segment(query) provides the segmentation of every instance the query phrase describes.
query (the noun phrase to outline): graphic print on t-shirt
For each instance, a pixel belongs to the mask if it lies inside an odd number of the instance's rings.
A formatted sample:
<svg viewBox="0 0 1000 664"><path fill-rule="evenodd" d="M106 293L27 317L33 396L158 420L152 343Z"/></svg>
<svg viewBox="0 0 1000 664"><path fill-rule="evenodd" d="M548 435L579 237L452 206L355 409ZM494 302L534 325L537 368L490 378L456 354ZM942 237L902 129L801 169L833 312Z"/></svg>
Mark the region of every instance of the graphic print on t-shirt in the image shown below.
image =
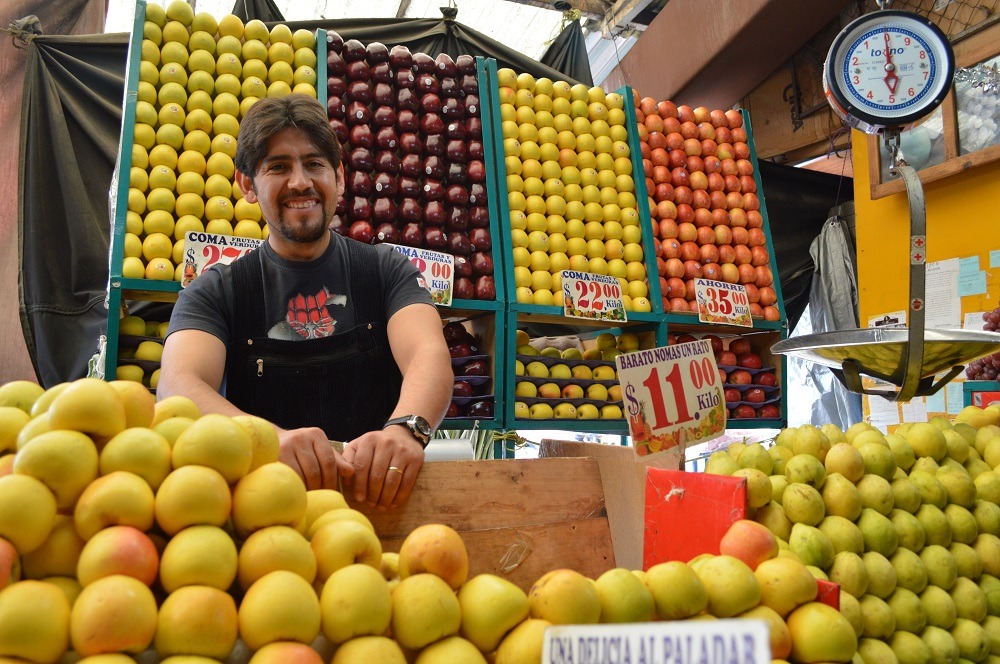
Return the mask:
<svg viewBox="0 0 1000 664"><path fill-rule="evenodd" d="M318 339L328 337L334 334L337 321L330 313L328 306L346 306L347 300L346 295L334 295L325 287L314 295L298 294L289 299L286 319L275 324L268 332L268 338L288 340Z"/></svg>

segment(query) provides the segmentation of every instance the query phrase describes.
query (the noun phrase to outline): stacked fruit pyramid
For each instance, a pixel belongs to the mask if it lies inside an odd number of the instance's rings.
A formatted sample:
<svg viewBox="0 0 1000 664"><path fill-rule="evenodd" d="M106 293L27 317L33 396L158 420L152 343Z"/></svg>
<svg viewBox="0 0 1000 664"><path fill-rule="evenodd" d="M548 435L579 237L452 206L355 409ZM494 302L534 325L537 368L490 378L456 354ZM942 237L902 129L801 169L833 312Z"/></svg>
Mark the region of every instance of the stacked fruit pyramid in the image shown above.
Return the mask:
<svg viewBox="0 0 1000 664"><path fill-rule="evenodd" d="M611 569L594 581L568 568L544 573L527 593L500 577L483 573L469 578L469 557L460 535L446 525L420 525L405 538L398 554L384 552L370 522L333 490L308 491L290 468L279 462L275 429L259 418L201 415L190 401L175 396L155 403L138 382L83 379L44 391L32 383L14 382L0 387L0 643L0 659L43 663L61 661L127 662L149 651L175 664L213 661L379 663L538 663L545 628L553 624L587 624L736 616L768 620L776 659L791 651L793 662L848 661L854 653L854 633L847 618L814 601L818 584L802 563L780 555L782 583L754 574L739 557L758 549L759 534L735 528L723 543L724 555L656 565L645 572Z"/></svg>
<svg viewBox="0 0 1000 664"><path fill-rule="evenodd" d="M561 271L568 270L614 276L621 281L626 311L651 312L632 161L626 125L625 99L618 93L607 94L600 88L534 77L505 68L498 71L500 114L516 297L518 303L562 306Z"/></svg>
<svg viewBox="0 0 1000 664"><path fill-rule="evenodd" d="M344 161L346 189L332 227L340 233L365 243L385 242L449 253L455 257L454 298L496 300L494 268L487 199L481 109L475 59L470 55L432 57L424 53L412 53L402 44L390 49L380 42L343 41L335 32L327 34L328 104L330 125L345 146Z"/></svg>
<svg viewBox="0 0 1000 664"><path fill-rule="evenodd" d="M316 96L315 37L307 30L292 31L283 24L269 29L259 19L244 23L234 14L217 21L210 13L195 13L185 0L173 0L165 10L154 3L146 5L132 143L122 268L123 277L181 281L184 261L184 236L192 231L259 239L267 236L259 207L244 200L240 189L232 183L240 120L258 98L282 96L295 92Z"/></svg>
<svg viewBox="0 0 1000 664"><path fill-rule="evenodd" d="M772 448L738 444L709 458L707 472L746 477L751 516L781 540L777 560L801 560L815 576L840 583L840 612L848 618L858 639L862 660L911 664L994 661L1000 650L1000 475L994 469L1000 460L1000 409L967 407L952 421L940 418L923 423L901 425L895 433L885 435L862 422L844 432L829 423L820 428L809 425L783 430Z"/></svg>
<svg viewBox="0 0 1000 664"><path fill-rule="evenodd" d="M743 284L746 288L752 315L769 321L780 319L760 205L747 133L739 110L723 111L689 107L647 97L636 101L638 129L654 234L658 241L658 267L664 310L674 312L697 312L693 280L699 278Z"/></svg>

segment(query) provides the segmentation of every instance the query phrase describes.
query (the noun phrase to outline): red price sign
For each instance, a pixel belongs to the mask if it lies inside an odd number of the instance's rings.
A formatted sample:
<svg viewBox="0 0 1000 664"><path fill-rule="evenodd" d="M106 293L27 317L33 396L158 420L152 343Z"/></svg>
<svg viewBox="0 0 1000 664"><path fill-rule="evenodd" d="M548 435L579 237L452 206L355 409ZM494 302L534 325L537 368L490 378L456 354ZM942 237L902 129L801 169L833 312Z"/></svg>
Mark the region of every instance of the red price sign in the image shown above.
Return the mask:
<svg viewBox="0 0 1000 664"><path fill-rule="evenodd" d="M695 295L701 322L726 324L748 327L753 325L749 307L749 302L745 286L741 284L733 284L703 279L695 279Z"/></svg>
<svg viewBox="0 0 1000 664"><path fill-rule="evenodd" d="M682 448L718 437L724 432L726 413L723 390L709 340L698 341L624 354L616 358L626 415L636 454L643 456L676 447Z"/></svg>
<svg viewBox="0 0 1000 664"><path fill-rule="evenodd" d="M563 293L564 315L574 317L622 322L628 320L625 312L620 283L616 277L571 271L562 271L561 282Z"/></svg>
<svg viewBox="0 0 1000 664"><path fill-rule="evenodd" d="M216 264L227 265L258 247L263 241L254 239L200 232L190 231L185 236L185 252L184 275L181 285L185 287L206 269Z"/></svg>
<svg viewBox="0 0 1000 664"><path fill-rule="evenodd" d="M388 244L396 251L407 257L420 273L421 285L429 291L434 304L441 306L451 306L454 281L454 255L400 245Z"/></svg>

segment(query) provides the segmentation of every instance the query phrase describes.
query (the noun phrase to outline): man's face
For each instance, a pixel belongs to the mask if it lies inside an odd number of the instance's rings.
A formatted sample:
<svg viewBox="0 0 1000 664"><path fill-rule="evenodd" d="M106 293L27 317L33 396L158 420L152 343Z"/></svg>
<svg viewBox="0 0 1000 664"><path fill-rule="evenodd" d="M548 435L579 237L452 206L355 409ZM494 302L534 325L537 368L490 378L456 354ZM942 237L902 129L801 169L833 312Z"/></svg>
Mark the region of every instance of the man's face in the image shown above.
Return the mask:
<svg viewBox="0 0 1000 664"><path fill-rule="evenodd" d="M326 157L312 143L302 130L295 128L285 128L274 135L268 142L267 155L258 168L252 183L248 177L237 171L236 178L249 202L257 202L275 240L283 243L310 244L321 240L327 236L329 223L335 214L337 202L343 191L343 169L335 169Z"/></svg>

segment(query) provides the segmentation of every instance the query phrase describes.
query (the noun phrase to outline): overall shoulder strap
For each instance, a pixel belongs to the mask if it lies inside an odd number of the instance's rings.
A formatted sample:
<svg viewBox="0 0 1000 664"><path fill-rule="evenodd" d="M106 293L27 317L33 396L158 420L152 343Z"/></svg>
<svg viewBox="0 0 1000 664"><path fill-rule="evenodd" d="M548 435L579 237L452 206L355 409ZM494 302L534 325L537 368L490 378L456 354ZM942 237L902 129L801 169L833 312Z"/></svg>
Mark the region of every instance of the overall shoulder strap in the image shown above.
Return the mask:
<svg viewBox="0 0 1000 664"><path fill-rule="evenodd" d="M379 258L374 246L364 244L360 242L348 240L346 244L349 263L349 271L356 324L371 322L386 323L384 296L379 268Z"/></svg>
<svg viewBox="0 0 1000 664"><path fill-rule="evenodd" d="M246 339L259 334L260 322L265 314L264 305L262 256L259 248L232 262L231 267L233 278L234 306L234 317L232 335L233 340L243 344Z"/></svg>

